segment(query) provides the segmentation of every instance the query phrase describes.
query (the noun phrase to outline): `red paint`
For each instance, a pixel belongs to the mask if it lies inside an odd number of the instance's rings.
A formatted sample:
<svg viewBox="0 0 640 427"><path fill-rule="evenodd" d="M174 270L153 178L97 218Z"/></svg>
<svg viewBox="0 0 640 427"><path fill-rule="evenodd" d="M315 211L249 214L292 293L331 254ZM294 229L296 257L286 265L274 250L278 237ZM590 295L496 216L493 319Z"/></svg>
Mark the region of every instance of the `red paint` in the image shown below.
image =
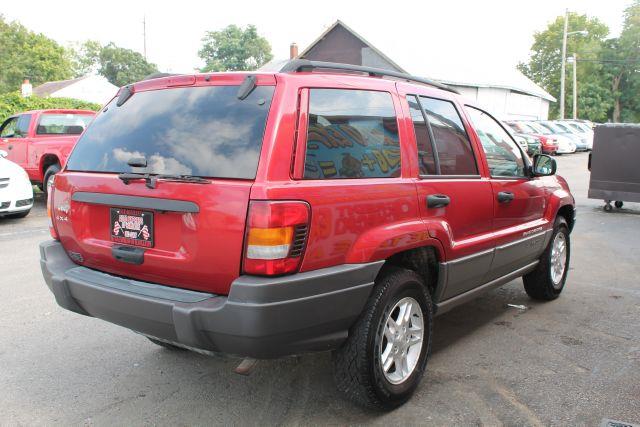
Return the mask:
<svg viewBox="0 0 640 427"><path fill-rule="evenodd" d="M385 259L401 251L422 246L434 246L441 262L451 260L521 238L524 232L539 227L550 228L560 207L575 203L565 181L559 177L496 180L490 177L480 142L464 111L465 100L452 93L429 87L380 78L328 73L258 74L258 85L277 85L268 116L256 180L212 180L212 186L159 181L156 189L146 188L142 180L126 186L114 175L62 171L55 181L54 212L58 234L65 248L82 254L86 266L115 274L174 286L226 294L232 281L241 274L245 242L246 222L250 201L303 201L309 205L309 233L299 271L307 271L347 263L362 263ZM395 178L324 180L302 180L308 96L306 88L331 88L379 90L391 93L398 120L401 156L401 175ZM479 177L475 179L423 179L419 178L415 138L405 96L409 92L452 101L460 112L478 162ZM154 213L155 246L146 251L144 265L133 265L116 262L111 254L109 207L69 201L75 191L98 192L173 199L196 202L200 213ZM240 84L246 73L196 75L181 81L186 85ZM425 196L434 193L448 194L453 202L446 208L427 209ZM166 78L135 84L134 91L157 90L179 83ZM501 206L494 195L500 191L512 191L516 197L510 206ZM60 207L70 210L66 220L58 220Z"/></svg>
<svg viewBox="0 0 640 427"><path fill-rule="evenodd" d="M8 159L22 166L27 172L31 181L35 183L42 183L46 165L58 163L63 168L75 144L81 135L47 135L37 134L36 130L42 116L49 114L72 114L95 115L95 112L88 110L49 109L51 110L37 110L27 111L19 114L31 114L31 120L27 136L4 139L0 139L0 149L7 151L9 155Z"/></svg>

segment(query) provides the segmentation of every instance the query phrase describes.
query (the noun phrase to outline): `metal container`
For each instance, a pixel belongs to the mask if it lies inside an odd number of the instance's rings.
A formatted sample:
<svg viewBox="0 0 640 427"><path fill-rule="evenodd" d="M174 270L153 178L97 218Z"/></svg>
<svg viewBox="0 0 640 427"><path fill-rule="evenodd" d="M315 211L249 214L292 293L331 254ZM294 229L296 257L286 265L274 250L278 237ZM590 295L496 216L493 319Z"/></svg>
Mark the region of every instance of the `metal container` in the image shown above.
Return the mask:
<svg viewBox="0 0 640 427"><path fill-rule="evenodd" d="M624 201L633 202L640 202L640 125L622 124L606 124L595 127L593 150L589 158L590 179L588 197L592 199L600 199L605 201L604 210L612 211L611 201L615 201L615 206L621 209Z"/></svg>

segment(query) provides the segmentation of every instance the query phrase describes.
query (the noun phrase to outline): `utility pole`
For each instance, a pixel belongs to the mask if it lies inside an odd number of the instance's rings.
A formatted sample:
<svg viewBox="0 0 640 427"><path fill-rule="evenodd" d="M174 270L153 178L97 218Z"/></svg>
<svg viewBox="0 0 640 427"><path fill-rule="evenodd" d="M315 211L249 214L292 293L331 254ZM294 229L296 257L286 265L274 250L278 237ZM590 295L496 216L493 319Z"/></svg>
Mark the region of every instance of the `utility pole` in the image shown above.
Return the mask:
<svg viewBox="0 0 640 427"><path fill-rule="evenodd" d="M147 60L147 56L146 39L146 15L143 15L143 50L145 61ZM566 29L565 32L566 34Z"/></svg>
<svg viewBox="0 0 640 427"><path fill-rule="evenodd" d="M565 67L566 47L567 43L568 21L568 9L566 9L565 12L564 28L563 35L562 47L561 60L561 75L560 100L560 104L559 111L560 119L565 119Z"/></svg>
<svg viewBox="0 0 640 427"><path fill-rule="evenodd" d="M577 115L577 55L575 52L573 55L573 118L574 120L578 118Z"/></svg>

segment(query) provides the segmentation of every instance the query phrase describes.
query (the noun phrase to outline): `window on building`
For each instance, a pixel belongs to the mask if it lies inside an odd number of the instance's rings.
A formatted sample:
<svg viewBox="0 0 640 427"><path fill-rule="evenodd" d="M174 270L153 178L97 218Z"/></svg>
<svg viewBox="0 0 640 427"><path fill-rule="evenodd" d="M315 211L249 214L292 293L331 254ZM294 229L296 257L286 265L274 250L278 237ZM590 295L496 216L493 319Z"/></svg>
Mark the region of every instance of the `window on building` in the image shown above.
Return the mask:
<svg viewBox="0 0 640 427"><path fill-rule="evenodd" d="M483 149L486 155L491 177L520 177L525 175L525 165L522 153L516 144L510 136L495 119L483 111L472 107L467 107L468 114L479 138Z"/></svg>
<svg viewBox="0 0 640 427"><path fill-rule="evenodd" d="M359 90L311 89L309 97L309 118L304 175L304 179L330 179L392 177L400 177L400 152L397 121L391 95L385 92Z"/></svg>
<svg viewBox="0 0 640 427"><path fill-rule="evenodd" d="M434 139L441 175L477 175L478 171L471 144L460 117L453 103L449 101L419 96L420 103L427 115L427 119Z"/></svg>

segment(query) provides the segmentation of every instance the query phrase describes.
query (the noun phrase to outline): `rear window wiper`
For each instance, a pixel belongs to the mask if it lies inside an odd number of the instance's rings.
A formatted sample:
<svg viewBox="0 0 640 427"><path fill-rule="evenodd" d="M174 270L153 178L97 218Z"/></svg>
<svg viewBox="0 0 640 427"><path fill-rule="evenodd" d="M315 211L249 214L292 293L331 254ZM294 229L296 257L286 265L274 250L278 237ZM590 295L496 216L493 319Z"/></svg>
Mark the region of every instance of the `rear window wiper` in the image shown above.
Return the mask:
<svg viewBox="0 0 640 427"><path fill-rule="evenodd" d="M155 190L158 179L169 181L183 182L203 184L208 184L211 182L204 178L188 175L179 175L139 173L118 173L118 178L122 180L125 185L128 185L130 181L135 180L144 179L147 187Z"/></svg>

